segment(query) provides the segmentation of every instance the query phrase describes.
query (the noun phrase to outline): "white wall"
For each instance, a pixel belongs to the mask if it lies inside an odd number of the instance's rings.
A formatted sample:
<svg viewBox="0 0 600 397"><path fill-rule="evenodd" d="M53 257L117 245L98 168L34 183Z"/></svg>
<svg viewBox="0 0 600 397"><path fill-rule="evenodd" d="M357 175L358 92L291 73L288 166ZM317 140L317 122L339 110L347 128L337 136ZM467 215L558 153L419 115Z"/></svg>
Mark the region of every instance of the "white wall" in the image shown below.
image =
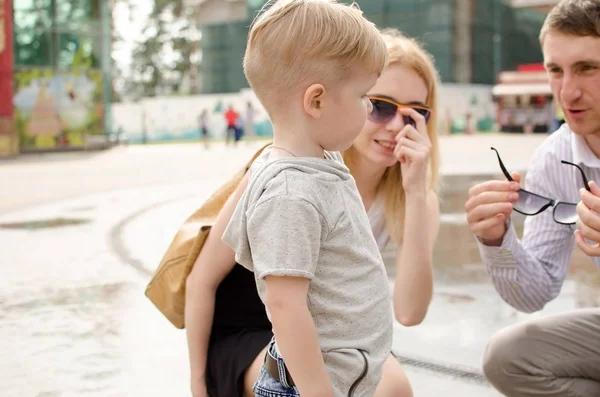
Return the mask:
<svg viewBox="0 0 600 397"><path fill-rule="evenodd" d="M235 94L216 94L180 97L175 96L147 98L135 103L117 103L112 105L113 127L115 131L121 127L131 140L136 141L142 138L144 111L148 140L191 139L198 139L198 117L201 111L205 108L209 110L209 134L214 137L222 137L225 133L225 121L222 113L213 111L220 101L224 109L231 103L243 117L247 101L252 101L256 112L255 123L261 123L268 119L264 110L251 90L247 89ZM445 133L447 117L458 118L464 118L470 111L476 119L496 116L496 106L492 101L492 86L474 85L444 84L440 87L438 120L440 124L440 133ZM476 98L476 105L472 105L473 96Z"/></svg>
<svg viewBox="0 0 600 397"><path fill-rule="evenodd" d="M223 94L190 96L180 97L176 96L147 98L135 103L117 103L112 105L113 127L115 131L121 128L132 141L141 140L144 129L144 121L148 140L161 140L199 138L199 127L198 118L203 109L207 109L209 113L209 134L213 137L221 137L225 135L226 124L222 112L215 112L215 109L220 102L224 110L231 104L244 117L247 102L251 101L256 111L255 122L258 123L267 120L267 115L251 90L247 90L236 94Z"/></svg>

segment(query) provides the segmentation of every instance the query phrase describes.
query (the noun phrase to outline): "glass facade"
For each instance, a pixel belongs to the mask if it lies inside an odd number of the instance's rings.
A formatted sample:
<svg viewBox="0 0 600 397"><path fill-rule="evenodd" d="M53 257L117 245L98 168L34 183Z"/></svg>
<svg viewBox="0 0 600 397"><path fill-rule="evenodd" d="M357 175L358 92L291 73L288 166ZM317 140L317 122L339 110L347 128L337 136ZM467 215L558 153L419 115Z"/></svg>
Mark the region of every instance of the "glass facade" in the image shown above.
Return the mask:
<svg viewBox="0 0 600 397"><path fill-rule="evenodd" d="M537 39L545 14L534 10L510 8L503 0L358 0L359 5L369 19L381 28L392 27L420 40L433 55L443 82L455 82L481 84L495 84L497 74L502 70L514 69L518 64L540 62L542 58ZM236 92L248 86L242 71L242 61L248 29L254 15L263 2L249 0L249 17L246 21L222 24L204 27L202 42L203 57L201 66L202 80L202 93ZM469 68L466 81L458 76L464 76L462 68Z"/></svg>
<svg viewBox="0 0 600 397"><path fill-rule="evenodd" d="M452 57L452 44L451 39L454 11L452 6L453 0L397 0L393 1L387 0L366 0L358 2L366 17L381 28L394 28L398 29L408 36L416 38L424 44L435 57L436 65L443 80L448 81L453 80Z"/></svg>
<svg viewBox="0 0 600 397"><path fill-rule="evenodd" d="M473 83L488 84L495 84L497 75L502 70L515 70L518 65L530 63L539 63L543 61L538 36L546 14L533 9L521 9L511 8L501 0L478 0L473 2L474 10L472 30L472 57Z"/></svg>
<svg viewBox="0 0 600 397"><path fill-rule="evenodd" d="M236 92L243 88L248 86L247 82L243 73L242 62L243 56L245 49L248 26L251 21L243 21L209 26L202 29L202 36L201 89L203 93L219 93Z"/></svg>
<svg viewBox="0 0 600 397"><path fill-rule="evenodd" d="M13 25L14 77L15 84L14 95L16 126L22 150L50 149L61 147L80 147L95 136L103 136L108 130L111 87L110 64L110 20L106 2L102 0L19 0L13 2Z"/></svg>

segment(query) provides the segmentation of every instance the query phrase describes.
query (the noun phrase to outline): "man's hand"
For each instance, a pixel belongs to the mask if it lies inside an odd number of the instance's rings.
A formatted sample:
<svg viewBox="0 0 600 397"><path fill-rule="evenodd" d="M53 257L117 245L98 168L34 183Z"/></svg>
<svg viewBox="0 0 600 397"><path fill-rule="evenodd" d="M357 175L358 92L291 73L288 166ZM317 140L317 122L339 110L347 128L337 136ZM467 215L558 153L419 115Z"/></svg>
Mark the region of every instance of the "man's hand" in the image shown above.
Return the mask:
<svg viewBox="0 0 600 397"><path fill-rule="evenodd" d="M511 174L515 182L505 181L498 181L494 180L481 183L474 186L468 192L469 198L465 204L465 208L467 215L467 219L471 232L482 240L485 245L492 246L500 246L507 229L506 221L510 216L513 210L513 203L517 201L518 197L517 191L520 189L520 174L515 172Z"/></svg>
<svg viewBox="0 0 600 397"><path fill-rule="evenodd" d="M577 245L583 252L589 256L596 257L600 256L600 189L595 182L589 182L591 193L585 189L581 189L580 194L581 200L577 206L578 219L577 222L577 229L575 232L575 237ZM592 244L588 243L585 239L590 240Z"/></svg>

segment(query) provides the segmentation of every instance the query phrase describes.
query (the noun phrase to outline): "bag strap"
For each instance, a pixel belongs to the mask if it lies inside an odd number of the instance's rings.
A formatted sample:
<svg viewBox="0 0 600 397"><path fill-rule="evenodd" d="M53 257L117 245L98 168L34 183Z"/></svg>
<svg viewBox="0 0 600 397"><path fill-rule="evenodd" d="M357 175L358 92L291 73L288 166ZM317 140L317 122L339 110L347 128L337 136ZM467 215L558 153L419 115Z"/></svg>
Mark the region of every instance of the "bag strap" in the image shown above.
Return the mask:
<svg viewBox="0 0 600 397"><path fill-rule="evenodd" d="M206 220L207 219L216 217L223 207L227 200L239 185L244 176L248 171L255 160L260 156L264 149L271 145L271 141L259 149L239 172L225 184L218 189L198 210L187 219L184 225L191 223L199 224L198 223L200 219ZM190 261L194 262L199 254L202 247L200 240L196 239L187 257L186 261L188 265ZM204 231L199 230L199 234Z"/></svg>

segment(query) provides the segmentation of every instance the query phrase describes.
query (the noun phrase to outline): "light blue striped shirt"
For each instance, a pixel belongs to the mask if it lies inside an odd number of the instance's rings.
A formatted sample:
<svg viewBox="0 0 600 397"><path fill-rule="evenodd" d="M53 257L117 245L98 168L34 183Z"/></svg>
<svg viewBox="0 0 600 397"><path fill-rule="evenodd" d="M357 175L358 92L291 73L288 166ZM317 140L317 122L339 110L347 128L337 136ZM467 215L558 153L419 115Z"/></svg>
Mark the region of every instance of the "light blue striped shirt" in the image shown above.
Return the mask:
<svg viewBox="0 0 600 397"><path fill-rule="evenodd" d="M563 283L566 278L575 241L574 236L575 225L569 226L558 224L553 220L552 209L548 208L539 215L526 217L523 233L523 237L520 241L511 223L500 247L485 246L478 239L478 245L482 260L497 291L508 304L523 312L534 312L540 310L559 294ZM589 181L593 180L600 184L600 159L595 156L582 137L571 132L565 123L561 128L547 138L534 154L527 172L524 189L555 200L576 203L580 201L579 190L584 186L579 171L573 166L562 164L561 159L581 165ZM591 259L600 267L600 256Z"/></svg>

